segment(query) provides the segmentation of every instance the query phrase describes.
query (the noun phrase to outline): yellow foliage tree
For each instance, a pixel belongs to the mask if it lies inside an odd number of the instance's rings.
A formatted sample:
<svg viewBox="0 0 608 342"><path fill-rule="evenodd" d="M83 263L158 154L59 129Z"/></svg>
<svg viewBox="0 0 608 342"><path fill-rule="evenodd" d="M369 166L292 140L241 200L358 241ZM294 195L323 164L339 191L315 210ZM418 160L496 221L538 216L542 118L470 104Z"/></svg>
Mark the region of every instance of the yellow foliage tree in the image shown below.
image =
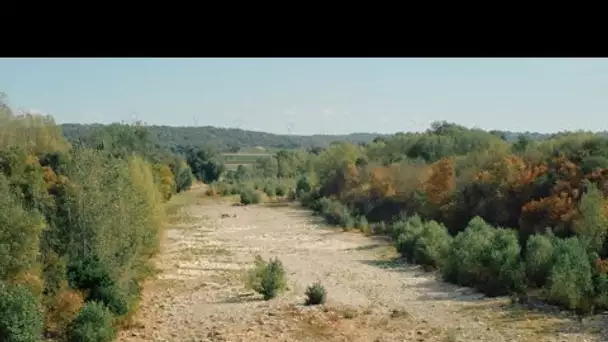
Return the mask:
<svg viewBox="0 0 608 342"><path fill-rule="evenodd" d="M390 170L386 167L376 167L371 170L370 175L370 195L374 198L380 198L391 197L396 194L394 183Z"/></svg>
<svg viewBox="0 0 608 342"><path fill-rule="evenodd" d="M175 192L176 187L175 182L174 176L169 166L165 164L155 164L153 168L154 172L155 180L158 185L160 191L165 201L169 200Z"/></svg>

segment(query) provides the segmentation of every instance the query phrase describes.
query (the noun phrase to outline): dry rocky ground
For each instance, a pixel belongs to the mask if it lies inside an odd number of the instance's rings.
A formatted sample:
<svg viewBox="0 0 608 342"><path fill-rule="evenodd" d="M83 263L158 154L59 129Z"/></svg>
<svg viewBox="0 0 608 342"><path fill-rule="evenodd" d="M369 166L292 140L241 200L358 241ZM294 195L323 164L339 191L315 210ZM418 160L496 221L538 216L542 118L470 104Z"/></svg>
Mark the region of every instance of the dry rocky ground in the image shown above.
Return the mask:
<svg viewBox="0 0 608 342"><path fill-rule="evenodd" d="M509 304L509 299L485 299L469 290L441 283L433 275L394 260L394 249L385 241L326 227L303 209L287 205L237 207L226 201L221 202L202 198L202 190L196 190L174 199L185 203L168 231L163 250L156 261L160 271L158 276L146 285L140 309L131 326L120 334L119 341L127 342L144 341L281 341L484 341L606 341L606 319L601 315L581 321L565 313L526 309ZM276 256L284 263L289 279L289 290L268 302L244 288L242 274L253 265L254 255L260 253L265 259ZM305 286L317 281L323 282L328 294L328 302L322 306L303 307Z"/></svg>

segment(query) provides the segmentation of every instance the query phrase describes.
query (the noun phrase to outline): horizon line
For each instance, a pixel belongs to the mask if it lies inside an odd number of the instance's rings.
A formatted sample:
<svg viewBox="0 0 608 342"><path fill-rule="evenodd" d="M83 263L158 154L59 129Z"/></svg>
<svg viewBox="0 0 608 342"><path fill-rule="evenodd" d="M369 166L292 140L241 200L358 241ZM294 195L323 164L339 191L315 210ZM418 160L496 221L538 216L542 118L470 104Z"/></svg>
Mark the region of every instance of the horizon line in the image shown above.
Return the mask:
<svg viewBox="0 0 608 342"><path fill-rule="evenodd" d="M151 124L141 121L136 121L132 122L126 121L120 122L103 123L99 122L86 123L78 122L68 122L58 123L58 125L106 126L117 124L134 124L139 122L145 127L158 127L181 128L212 128L260 133L284 136L299 136L303 137L318 136L348 136L362 134L368 135L387 136L395 135L401 133L405 134L410 133L425 133L432 127L422 130L405 130L390 132L365 132L361 131L357 132L341 133L280 133L255 129L250 129L231 126L195 125L171 125ZM565 133L589 133L593 134L608 133L608 129L600 130L589 130L579 129L575 130L545 131L517 131L506 129L488 129L476 126L468 126L454 122L442 120L435 120L438 122L445 122L466 128L472 130L481 130L489 133L495 131L504 133L527 134L555 135Z"/></svg>

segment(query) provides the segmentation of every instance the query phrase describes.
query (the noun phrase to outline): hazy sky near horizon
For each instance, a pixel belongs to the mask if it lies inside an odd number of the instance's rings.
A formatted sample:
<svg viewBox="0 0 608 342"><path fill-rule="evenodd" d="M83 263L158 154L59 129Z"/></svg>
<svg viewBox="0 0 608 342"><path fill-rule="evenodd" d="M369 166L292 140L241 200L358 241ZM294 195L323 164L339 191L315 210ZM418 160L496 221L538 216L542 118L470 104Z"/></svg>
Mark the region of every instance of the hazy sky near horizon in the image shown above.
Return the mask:
<svg viewBox="0 0 608 342"><path fill-rule="evenodd" d="M10 105L15 109L28 109L52 114L58 122L102 123L141 120L149 124L164 125L209 125L294 134L417 131L426 129L433 120L445 120L471 127L520 131L554 132L567 129L608 130L608 59L418 59L408 58L374 59L335 58L319 59L294 58L280 59L132 59L0 59L0 91L8 95Z"/></svg>

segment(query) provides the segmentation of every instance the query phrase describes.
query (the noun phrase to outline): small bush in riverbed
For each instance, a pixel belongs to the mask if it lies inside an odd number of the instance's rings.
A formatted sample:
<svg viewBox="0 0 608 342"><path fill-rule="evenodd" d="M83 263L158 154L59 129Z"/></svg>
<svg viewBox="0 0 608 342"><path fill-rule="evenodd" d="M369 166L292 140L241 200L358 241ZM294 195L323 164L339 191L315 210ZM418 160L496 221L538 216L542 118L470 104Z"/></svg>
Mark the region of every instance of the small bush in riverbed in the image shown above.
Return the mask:
<svg viewBox="0 0 608 342"><path fill-rule="evenodd" d="M306 177L302 177L298 179L296 186L296 192L297 194L304 193L308 193L311 191L312 187L310 180Z"/></svg>
<svg viewBox="0 0 608 342"><path fill-rule="evenodd" d="M287 193L287 189L285 185L281 184L279 184L276 188L276 196L282 197L286 195Z"/></svg>
<svg viewBox="0 0 608 342"><path fill-rule="evenodd" d="M346 230L353 228L355 225L355 220L352 216L347 206L343 205L341 202L327 198L323 198L319 200L319 209L325 219L329 224L343 227Z"/></svg>
<svg viewBox="0 0 608 342"><path fill-rule="evenodd" d="M555 238L552 234L537 234L530 237L527 242L525 263L526 271L526 275L531 285L539 288L545 285L551 271L555 258L555 245L557 240Z"/></svg>
<svg viewBox="0 0 608 342"><path fill-rule="evenodd" d="M415 231L420 231L423 229L424 223L419 215L415 215L408 218L405 218L394 223L385 229L391 236L393 240L397 240L404 232L407 235Z"/></svg>
<svg viewBox="0 0 608 342"><path fill-rule="evenodd" d="M445 257L449 251L452 238L447 231L446 227L434 221L428 221L418 227L409 223L410 219L401 234L397 239L396 245L398 252L408 259L408 261L418 264L431 269L439 267L445 259Z"/></svg>
<svg viewBox="0 0 608 342"><path fill-rule="evenodd" d="M326 300L326 290L321 284L317 282L307 287L306 294L307 298L305 304L308 305L315 305L324 304Z"/></svg>
<svg viewBox="0 0 608 342"><path fill-rule="evenodd" d="M212 197L216 196L217 194L216 189L214 187L210 186L205 192L205 196Z"/></svg>
<svg viewBox="0 0 608 342"><path fill-rule="evenodd" d="M295 201L297 197L296 191L294 189L290 189L287 194L287 199L291 201Z"/></svg>
<svg viewBox="0 0 608 342"><path fill-rule="evenodd" d="M270 184L269 184L265 186L263 190L265 194L269 197L274 197L276 193L275 191L275 187Z"/></svg>
<svg viewBox="0 0 608 342"><path fill-rule="evenodd" d="M264 296L264 300L269 300L275 297L286 288L286 274L282 263L278 258L272 259L267 262L258 255L254 259L255 267L248 273L247 282L247 287L248 287Z"/></svg>
<svg viewBox="0 0 608 342"><path fill-rule="evenodd" d="M258 191L249 189L246 189L240 192L240 202L245 205L261 203L261 195Z"/></svg>
<svg viewBox="0 0 608 342"><path fill-rule="evenodd" d="M563 240L559 240L555 246L553 264L551 265L545 287L546 297L549 301L566 307L569 309L579 309L587 312L589 304L594 296L593 271L590 262L588 253L583 242L577 237L571 237Z"/></svg>
<svg viewBox="0 0 608 342"><path fill-rule="evenodd" d="M369 224L365 216L363 215L362 215L358 217L355 223L356 228L363 232L369 227Z"/></svg>
<svg viewBox="0 0 608 342"><path fill-rule="evenodd" d="M457 235L453 240L445 258L445 266L442 271L445 279L450 282L465 286L471 286L490 296L506 295L510 292L519 292L523 286L525 274L524 266L520 259L520 249L516 232L512 230L492 227L479 217L475 217L469 223L467 229Z"/></svg>

